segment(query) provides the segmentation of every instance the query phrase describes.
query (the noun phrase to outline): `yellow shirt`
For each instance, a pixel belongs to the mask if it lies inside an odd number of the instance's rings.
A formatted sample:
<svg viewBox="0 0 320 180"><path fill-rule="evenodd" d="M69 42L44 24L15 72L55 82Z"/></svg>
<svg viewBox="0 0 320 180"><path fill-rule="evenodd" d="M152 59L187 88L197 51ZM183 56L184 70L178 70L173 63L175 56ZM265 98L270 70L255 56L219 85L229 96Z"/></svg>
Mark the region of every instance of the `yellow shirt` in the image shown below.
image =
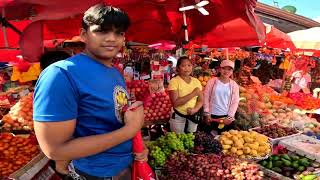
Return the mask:
<svg viewBox="0 0 320 180"><path fill-rule="evenodd" d="M202 90L202 86L199 80L195 78L191 77L191 81L190 83L186 83L183 79L178 76L172 78L169 83L168 90L178 91L178 97L182 97L187 95L191 93L194 89L198 87L201 91ZM176 110L185 115L187 115L187 109L190 108L194 108L197 102L197 97L199 96L195 96L185 104L176 108Z"/></svg>

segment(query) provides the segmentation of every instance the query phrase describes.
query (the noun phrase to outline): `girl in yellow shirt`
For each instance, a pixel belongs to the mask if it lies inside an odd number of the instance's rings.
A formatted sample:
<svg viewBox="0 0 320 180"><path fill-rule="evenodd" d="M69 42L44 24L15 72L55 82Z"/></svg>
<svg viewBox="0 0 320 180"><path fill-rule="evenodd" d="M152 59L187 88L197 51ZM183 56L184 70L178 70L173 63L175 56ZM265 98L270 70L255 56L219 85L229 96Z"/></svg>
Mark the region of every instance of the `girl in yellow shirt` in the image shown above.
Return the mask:
<svg viewBox="0 0 320 180"><path fill-rule="evenodd" d="M172 117L170 124L171 130L177 133L183 133L185 128L185 124L187 123L187 132L195 132L197 129L197 123L194 119L196 113L200 110L203 105L203 99L202 86L199 80L191 76L193 68L191 61L186 57L180 57L177 62L176 71L178 75L172 79L169 83L169 87L168 88L171 102L173 106L175 111ZM176 125L180 123L180 126Z"/></svg>

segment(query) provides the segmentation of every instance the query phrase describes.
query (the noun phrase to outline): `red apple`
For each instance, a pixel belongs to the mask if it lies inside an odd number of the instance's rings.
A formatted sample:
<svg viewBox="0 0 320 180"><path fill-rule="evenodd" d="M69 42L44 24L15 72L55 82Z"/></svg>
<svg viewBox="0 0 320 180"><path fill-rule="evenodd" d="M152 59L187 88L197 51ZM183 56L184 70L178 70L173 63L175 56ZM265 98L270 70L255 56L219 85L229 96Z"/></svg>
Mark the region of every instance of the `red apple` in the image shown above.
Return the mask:
<svg viewBox="0 0 320 180"><path fill-rule="evenodd" d="M165 104L164 102L161 106L162 108L166 108L167 106L166 102Z"/></svg>
<svg viewBox="0 0 320 180"><path fill-rule="evenodd" d="M165 116L160 116L161 121L162 120L165 119Z"/></svg>
<svg viewBox="0 0 320 180"><path fill-rule="evenodd" d="M155 108L156 109L160 109L160 105L156 105Z"/></svg>

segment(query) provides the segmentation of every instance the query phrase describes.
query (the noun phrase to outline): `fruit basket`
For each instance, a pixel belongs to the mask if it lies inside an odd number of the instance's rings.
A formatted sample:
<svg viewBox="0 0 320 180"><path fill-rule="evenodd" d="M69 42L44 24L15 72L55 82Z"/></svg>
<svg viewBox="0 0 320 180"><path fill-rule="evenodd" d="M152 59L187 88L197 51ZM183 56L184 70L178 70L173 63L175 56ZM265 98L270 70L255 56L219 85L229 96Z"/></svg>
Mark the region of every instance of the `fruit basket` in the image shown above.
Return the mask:
<svg viewBox="0 0 320 180"><path fill-rule="evenodd" d="M250 161L258 161L266 159L270 156L273 150L272 148L273 148L272 144L268 138L266 136L253 131L252 132L246 131L238 131L232 130L228 132L224 132L221 136L217 136L216 139L217 139L221 142L223 149L223 153L226 154L231 155L235 155L242 159L244 159Z"/></svg>
<svg viewBox="0 0 320 180"><path fill-rule="evenodd" d="M262 134L266 135L269 139L273 146L279 143L279 141L293 137L297 136L303 133L295 129L286 127L276 124L277 125L269 125L261 127L258 127L250 129L251 131L255 131ZM270 135L271 134L263 129L264 128L271 128L269 127L274 128L270 130L270 131L274 130L279 132L279 129L285 129L283 132L287 134L283 136L279 135L282 137L277 137L278 134L276 133L275 132L276 136ZM288 133L285 132L288 128L290 132Z"/></svg>

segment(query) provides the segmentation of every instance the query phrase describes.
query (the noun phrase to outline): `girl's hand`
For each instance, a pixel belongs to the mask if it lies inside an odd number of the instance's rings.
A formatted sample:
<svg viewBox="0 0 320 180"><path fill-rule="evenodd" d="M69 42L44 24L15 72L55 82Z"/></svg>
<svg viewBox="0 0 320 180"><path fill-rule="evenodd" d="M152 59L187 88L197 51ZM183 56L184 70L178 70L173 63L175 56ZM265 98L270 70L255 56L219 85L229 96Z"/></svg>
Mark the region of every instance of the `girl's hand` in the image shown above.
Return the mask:
<svg viewBox="0 0 320 180"><path fill-rule="evenodd" d="M229 117L229 116L224 119L224 124L228 125L232 123L234 120L234 118L233 117Z"/></svg>
<svg viewBox="0 0 320 180"><path fill-rule="evenodd" d="M187 108L187 114L190 115L194 115L197 111L193 108Z"/></svg>

